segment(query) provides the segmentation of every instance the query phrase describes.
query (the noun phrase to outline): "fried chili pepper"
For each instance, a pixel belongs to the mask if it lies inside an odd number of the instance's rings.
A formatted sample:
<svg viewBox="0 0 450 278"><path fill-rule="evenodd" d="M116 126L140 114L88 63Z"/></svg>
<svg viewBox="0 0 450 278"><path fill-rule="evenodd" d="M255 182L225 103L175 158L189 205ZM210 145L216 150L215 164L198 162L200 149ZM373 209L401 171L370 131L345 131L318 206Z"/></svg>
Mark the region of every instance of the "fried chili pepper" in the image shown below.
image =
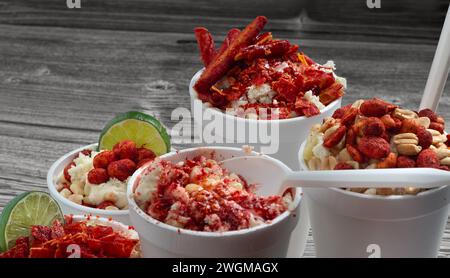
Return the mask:
<svg viewBox="0 0 450 278"><path fill-rule="evenodd" d="M271 57L279 57L283 55L289 51L290 45L289 41L285 40L274 40L276 41L271 41L265 44L259 45L251 45L240 50L240 52L234 57L235 61L243 60L243 59L251 61L257 58L270 56Z"/></svg>
<svg viewBox="0 0 450 278"><path fill-rule="evenodd" d="M194 29L194 31L195 35L199 49L201 54L201 58L205 67L207 67L211 62L216 54L215 46L214 41L211 34L206 28L202 27L198 27Z"/></svg>
<svg viewBox="0 0 450 278"><path fill-rule="evenodd" d="M223 53L214 59L206 68L194 86L194 89L200 94L208 94L211 87L213 85L227 73L233 66L235 62L234 58L239 51L241 49L248 46L256 37L261 31L267 22L267 18L263 16L258 16L255 20L248 25L236 38Z"/></svg>

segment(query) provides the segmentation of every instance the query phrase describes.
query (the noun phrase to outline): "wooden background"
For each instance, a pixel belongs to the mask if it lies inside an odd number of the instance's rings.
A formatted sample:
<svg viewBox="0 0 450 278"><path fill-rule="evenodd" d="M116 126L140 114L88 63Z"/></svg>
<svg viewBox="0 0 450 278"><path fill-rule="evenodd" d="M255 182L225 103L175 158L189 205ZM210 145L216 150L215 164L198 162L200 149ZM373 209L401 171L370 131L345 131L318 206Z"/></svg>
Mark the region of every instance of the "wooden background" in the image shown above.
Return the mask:
<svg viewBox="0 0 450 278"><path fill-rule="evenodd" d="M280 38L287 38L300 45L301 49L321 63L331 58L336 62L338 74L347 78L349 87L343 103L348 103L360 98L380 97L412 109L418 108L449 0L415 1L411 0L389 1L381 0L381 9L367 9L366 0L336 1L277 0L257 1L157 0L103 1L81 0L82 9L68 9L64 0L0 0L0 209L12 198L25 190L46 190L46 173L50 165L63 154L82 145L96 142L103 125L117 113L129 110L139 110L156 115L170 128L175 122L170 119L171 110L179 106L189 107L188 83L191 77L201 67L192 31L193 27L203 25L210 29L219 42L230 27L243 27L254 15L265 14L271 18L267 28ZM450 88L447 84L439 109L446 120L450 121ZM442 242L440 256L450 256L450 223ZM314 245L310 236L305 256L314 256Z"/></svg>

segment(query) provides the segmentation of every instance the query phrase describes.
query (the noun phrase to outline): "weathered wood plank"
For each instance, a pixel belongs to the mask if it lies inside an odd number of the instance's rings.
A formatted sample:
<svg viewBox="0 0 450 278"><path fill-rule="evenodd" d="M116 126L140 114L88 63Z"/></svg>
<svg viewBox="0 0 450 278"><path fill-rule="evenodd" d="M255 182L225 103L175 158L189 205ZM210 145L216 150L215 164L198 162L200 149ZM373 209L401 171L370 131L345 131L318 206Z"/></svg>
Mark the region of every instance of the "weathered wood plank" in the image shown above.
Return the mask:
<svg viewBox="0 0 450 278"><path fill-rule="evenodd" d="M105 1L82 0L90 9L69 10L64 7L64 1L49 0L17 1L0 1L0 210L14 195L27 190L46 190L46 170L61 155L77 147L96 141L104 123L116 113L131 110L140 110L157 115L170 128L175 122L169 119L171 111L178 106L189 107L188 83L194 72L200 68L195 41L191 33L193 26L205 25L221 38L229 27L241 27L255 14L266 14L272 9L242 5L240 10L223 9L206 1L157 0L150 2L143 0L121 1ZM279 38L288 38L301 45L303 50L318 61L335 60L339 74L348 78L350 87L343 103L348 103L360 98L378 96L410 108L418 106L433 55L444 9L443 0L436 0L437 6L424 13L428 19L414 18L415 8L404 12L372 15L365 21L364 11L360 6L351 8L347 15L333 5L317 8L309 7L307 16L297 17L298 10L293 10L293 14L273 10L275 17L268 26ZM447 84L439 110L450 121L450 88ZM450 221L442 242L440 256L450 256ZM314 245L310 235L305 256L314 256ZM372 23L375 18L382 19Z"/></svg>
<svg viewBox="0 0 450 278"><path fill-rule="evenodd" d="M241 28L255 15L267 15L271 20L266 29L276 31L284 35L306 38L319 33L323 38L353 41L382 41L425 42L432 43L439 35L445 12L446 0L433 0L422 3L412 0L402 0L386 3L382 9L368 9L365 0L325 0L317 1L295 0L265 0L263 5L257 0L230 0L226 1L216 0L206 1L188 0L184 1L176 0L138 0L124 1L82 0L82 9L67 9L65 1L55 0L2 0L0 4L0 23L6 24L25 25L54 26L96 29L124 30L177 32L190 33L195 26L204 25L214 32L225 33L231 26Z"/></svg>

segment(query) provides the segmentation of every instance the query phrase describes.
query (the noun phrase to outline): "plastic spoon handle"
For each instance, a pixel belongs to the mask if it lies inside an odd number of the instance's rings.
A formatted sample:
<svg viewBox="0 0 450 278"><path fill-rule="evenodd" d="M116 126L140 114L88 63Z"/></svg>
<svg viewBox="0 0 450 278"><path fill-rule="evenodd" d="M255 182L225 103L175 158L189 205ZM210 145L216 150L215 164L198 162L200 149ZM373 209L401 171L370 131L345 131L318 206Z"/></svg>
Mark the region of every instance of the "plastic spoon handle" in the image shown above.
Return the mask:
<svg viewBox="0 0 450 278"><path fill-rule="evenodd" d="M420 109L429 108L436 112L437 107L445 85L449 73L450 65L450 6L449 6L436 51L429 74L427 82L424 91L420 106Z"/></svg>
<svg viewBox="0 0 450 278"><path fill-rule="evenodd" d="M287 175L287 179L283 183L283 191L290 187L315 187L319 188L328 187L344 187L348 188L361 187L381 188L386 187L406 187L429 188L438 187L446 185L450 185L450 172L441 170L428 168L400 169L381 169L359 170L345 170L323 171L308 171L292 172Z"/></svg>

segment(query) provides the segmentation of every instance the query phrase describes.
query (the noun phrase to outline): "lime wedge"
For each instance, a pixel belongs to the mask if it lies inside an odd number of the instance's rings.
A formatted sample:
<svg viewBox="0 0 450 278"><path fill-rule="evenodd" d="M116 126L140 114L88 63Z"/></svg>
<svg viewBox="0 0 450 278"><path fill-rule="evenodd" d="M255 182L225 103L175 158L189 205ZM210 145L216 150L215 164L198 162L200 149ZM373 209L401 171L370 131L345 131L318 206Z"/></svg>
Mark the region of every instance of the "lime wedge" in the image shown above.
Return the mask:
<svg viewBox="0 0 450 278"><path fill-rule="evenodd" d="M64 220L63 214L57 202L48 194L44 192L33 191L31 192L26 192L16 197L9 202L4 209L0 217L0 250L5 251L13 247L17 238L29 235L31 226L36 225L50 226L56 218L62 223Z"/></svg>
<svg viewBox="0 0 450 278"><path fill-rule="evenodd" d="M131 111L126 113L118 115L108 123L102 131L99 141L99 150L112 150L113 146L117 143L124 140L131 140L135 142L138 147L143 147L152 150L157 156L167 153L170 149L170 139L164 126L155 118L149 115L139 112Z"/></svg>

